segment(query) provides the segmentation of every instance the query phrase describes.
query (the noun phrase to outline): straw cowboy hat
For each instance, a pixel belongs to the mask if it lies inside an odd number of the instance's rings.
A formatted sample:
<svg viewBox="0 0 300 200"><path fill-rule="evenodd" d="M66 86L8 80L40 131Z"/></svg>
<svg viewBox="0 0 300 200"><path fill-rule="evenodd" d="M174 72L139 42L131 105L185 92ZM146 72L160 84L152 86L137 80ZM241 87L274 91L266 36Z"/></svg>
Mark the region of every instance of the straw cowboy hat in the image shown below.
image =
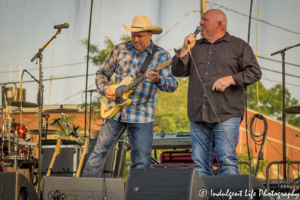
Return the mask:
<svg viewBox="0 0 300 200"><path fill-rule="evenodd" d="M159 34L163 31L161 27L154 25L152 25L152 23L149 17L145 16L135 16L135 18L133 20L131 28L129 28L123 24L123 26L126 31L135 32L150 31L154 34Z"/></svg>

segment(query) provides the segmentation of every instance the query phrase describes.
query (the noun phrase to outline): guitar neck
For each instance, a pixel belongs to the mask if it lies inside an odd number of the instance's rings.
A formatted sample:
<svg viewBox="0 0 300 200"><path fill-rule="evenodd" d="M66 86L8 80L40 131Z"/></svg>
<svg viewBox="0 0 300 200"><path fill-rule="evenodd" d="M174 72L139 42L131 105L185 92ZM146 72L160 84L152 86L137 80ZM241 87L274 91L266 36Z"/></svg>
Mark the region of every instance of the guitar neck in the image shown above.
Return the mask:
<svg viewBox="0 0 300 200"><path fill-rule="evenodd" d="M76 176L74 177L79 177L80 175L81 170L82 166L85 156L87 153L88 145L89 141L88 138L86 138L84 146L82 155L81 156L79 164L76 172Z"/></svg>
<svg viewBox="0 0 300 200"><path fill-rule="evenodd" d="M76 176L74 177L79 177L80 175L81 170L84 159L86 154L85 153L81 155L80 161L77 169Z"/></svg>
<svg viewBox="0 0 300 200"><path fill-rule="evenodd" d="M136 79L130 84L124 87L121 91L122 95L123 94L129 90L130 90L140 83L141 82L145 80L146 79L146 75L144 72L144 74Z"/></svg>
<svg viewBox="0 0 300 200"><path fill-rule="evenodd" d="M50 176L51 172L51 168L52 169L56 158L56 154L54 152L52 159L48 170L46 176Z"/></svg>
<svg viewBox="0 0 300 200"><path fill-rule="evenodd" d="M141 82L146 79L146 73L144 73L144 74L136 79L130 84L124 87L121 91L121 95L128 91L129 90L130 90L140 83ZM154 69L153 71L156 72L161 69L163 69L172 64L172 61L166 61L162 63L155 68Z"/></svg>

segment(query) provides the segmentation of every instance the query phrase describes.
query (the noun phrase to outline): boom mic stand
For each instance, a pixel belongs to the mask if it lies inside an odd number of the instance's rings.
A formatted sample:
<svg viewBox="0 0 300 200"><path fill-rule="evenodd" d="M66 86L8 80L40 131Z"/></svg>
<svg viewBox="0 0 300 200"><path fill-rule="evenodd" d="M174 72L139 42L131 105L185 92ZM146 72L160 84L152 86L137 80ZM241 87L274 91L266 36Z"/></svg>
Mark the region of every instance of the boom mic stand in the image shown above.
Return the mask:
<svg viewBox="0 0 300 200"><path fill-rule="evenodd" d="M283 169L284 173L283 177L285 181L286 177L286 125L286 119L285 102L285 51L287 51L287 50L295 47L300 46L300 43L293 46L287 47L271 54L271 56L275 55L280 53L282 57L282 82L283 88L282 92L283 100L283 110L282 114L283 126Z"/></svg>
<svg viewBox="0 0 300 200"><path fill-rule="evenodd" d="M56 34L57 35L61 32L61 28L59 29L58 29L55 35L45 44L43 48L39 49L39 50L31 60L31 62L32 62L37 59L39 59L39 91L38 95L39 113L39 135L38 150L39 148L38 157L38 195L40 198L41 194L41 187L40 189L41 183L41 170L42 166L41 157L41 149L42 143L41 145L42 129L42 122L43 122L42 118L43 100L43 94L42 75L42 60L43 56L42 53L45 48L49 45L52 40L56 38Z"/></svg>

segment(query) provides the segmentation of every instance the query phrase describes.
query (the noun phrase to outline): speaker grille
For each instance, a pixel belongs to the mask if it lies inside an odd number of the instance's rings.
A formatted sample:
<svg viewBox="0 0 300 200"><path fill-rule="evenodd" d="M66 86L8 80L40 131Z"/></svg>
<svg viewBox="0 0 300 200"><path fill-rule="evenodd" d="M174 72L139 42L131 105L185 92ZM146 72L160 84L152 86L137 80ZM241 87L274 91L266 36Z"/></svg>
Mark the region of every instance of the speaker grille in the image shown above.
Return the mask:
<svg viewBox="0 0 300 200"><path fill-rule="evenodd" d="M190 184L190 180L192 176L193 169L151 169L147 170L143 169L131 169L129 175L127 184L126 199L129 200L141 199L146 200L164 200L169 199L184 200L189 199Z"/></svg>

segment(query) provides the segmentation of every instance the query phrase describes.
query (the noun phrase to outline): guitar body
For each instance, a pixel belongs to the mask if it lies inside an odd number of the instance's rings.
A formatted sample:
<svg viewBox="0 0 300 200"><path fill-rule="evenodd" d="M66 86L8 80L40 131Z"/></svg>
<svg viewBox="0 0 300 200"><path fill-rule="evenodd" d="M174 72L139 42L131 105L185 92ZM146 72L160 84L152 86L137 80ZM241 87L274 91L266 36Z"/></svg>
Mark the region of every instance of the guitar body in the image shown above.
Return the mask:
<svg viewBox="0 0 300 200"><path fill-rule="evenodd" d="M119 111L121 107L129 105L132 101L132 100L127 97L133 92L133 89L125 92L122 96L124 100L123 102L119 104L114 101L112 101L108 100L105 96L102 97L101 104L101 114L102 118L109 119L110 119ZM118 84L108 86L111 89L115 92L117 92L121 93L120 90L122 89L133 82L133 78L129 76L126 77Z"/></svg>

